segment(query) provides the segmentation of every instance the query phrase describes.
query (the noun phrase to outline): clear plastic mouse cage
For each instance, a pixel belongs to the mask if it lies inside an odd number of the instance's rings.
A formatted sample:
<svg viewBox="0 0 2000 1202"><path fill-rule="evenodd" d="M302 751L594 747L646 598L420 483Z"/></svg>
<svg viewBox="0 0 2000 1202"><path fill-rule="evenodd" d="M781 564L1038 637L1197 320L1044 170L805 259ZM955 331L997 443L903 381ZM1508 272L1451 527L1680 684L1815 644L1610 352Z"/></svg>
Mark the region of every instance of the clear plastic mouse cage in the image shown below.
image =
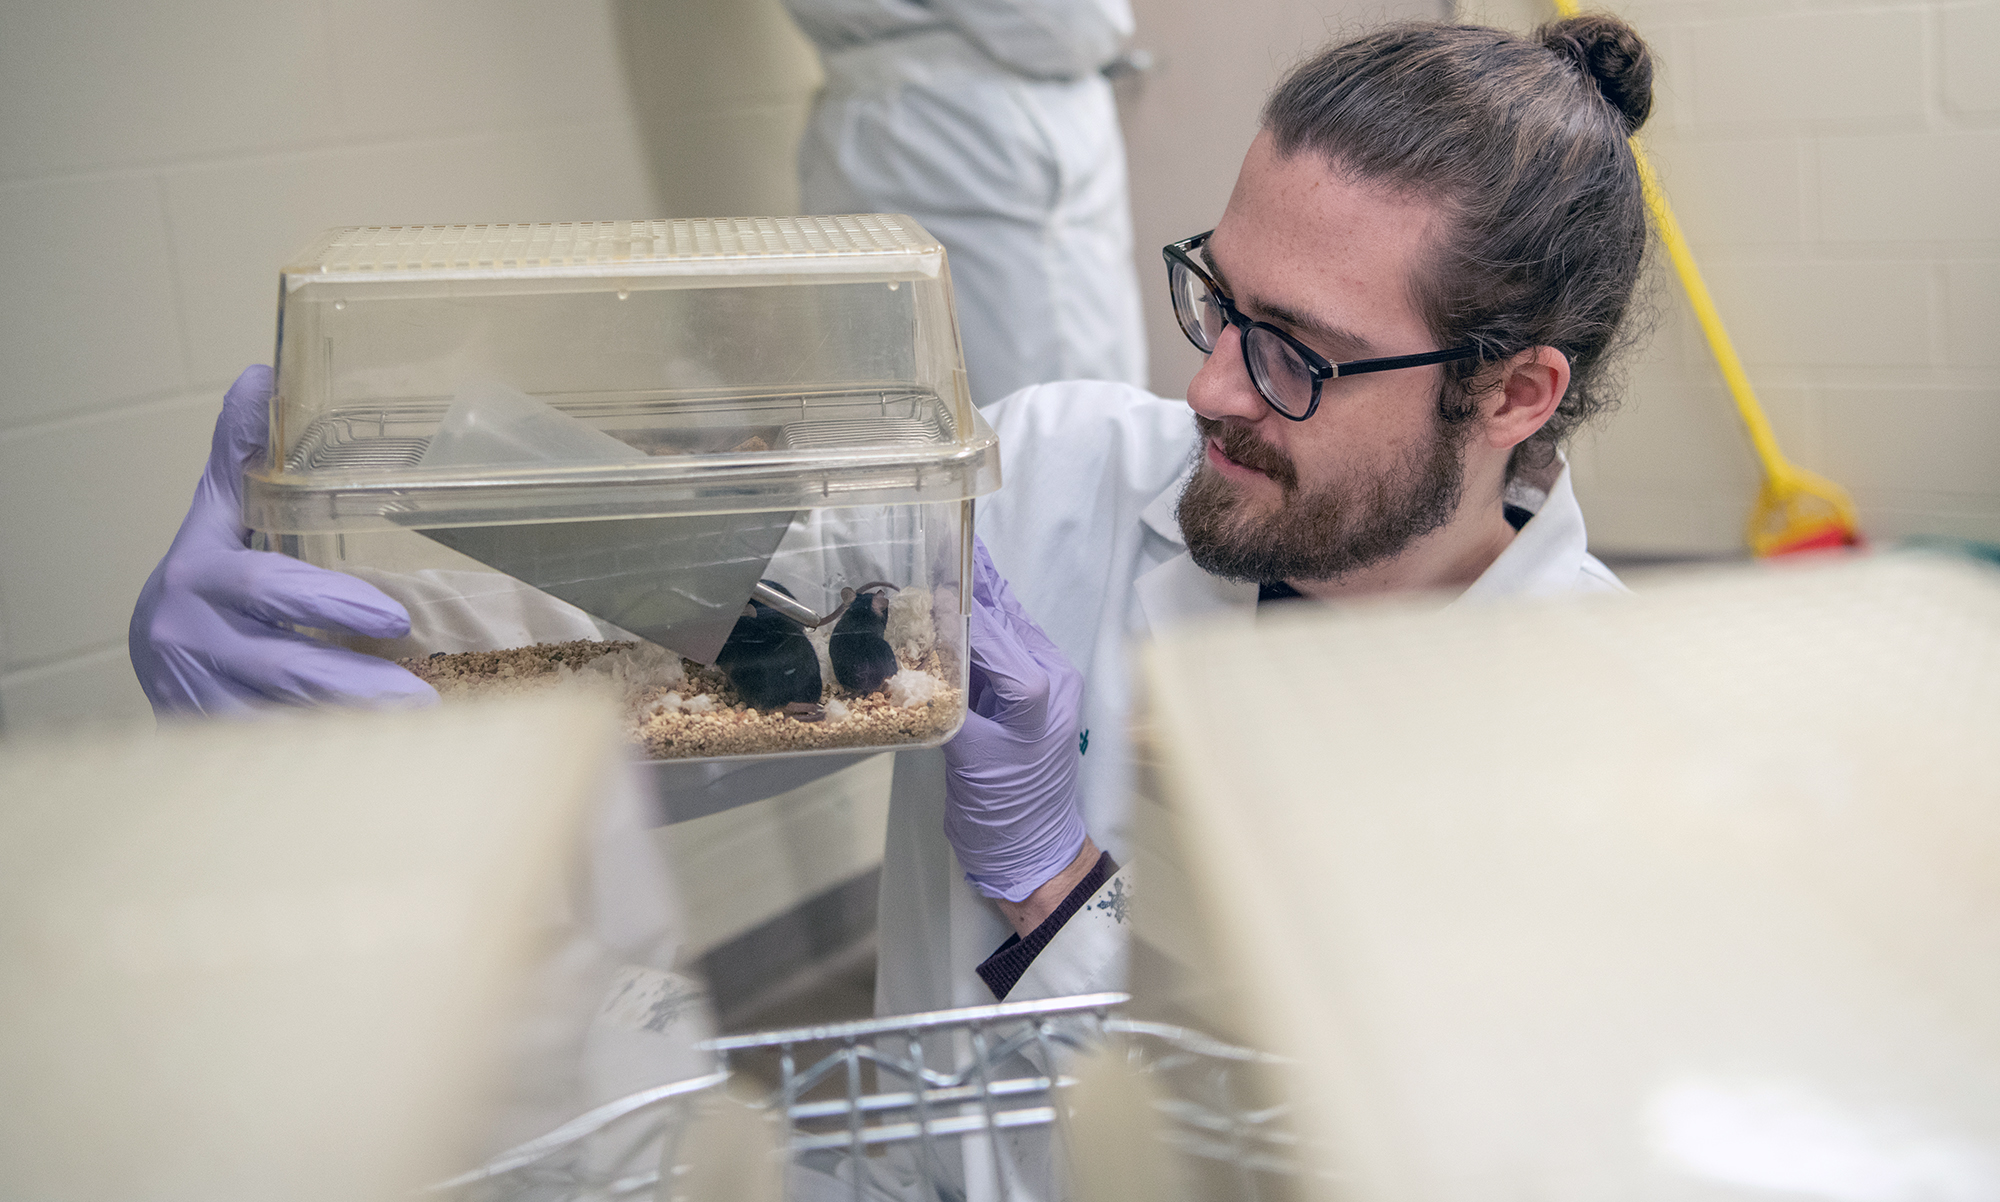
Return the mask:
<svg viewBox="0 0 2000 1202"><path fill-rule="evenodd" d="M859 216L340 229L325 234L282 271L269 456L247 472L244 509L256 545L367 579L409 608L410 636L385 643L330 630L319 636L395 659L453 698L554 687L609 687L626 704L633 738L657 759L754 756L943 742L963 718L972 500L999 486L998 442L968 398L943 247L906 216Z"/></svg>

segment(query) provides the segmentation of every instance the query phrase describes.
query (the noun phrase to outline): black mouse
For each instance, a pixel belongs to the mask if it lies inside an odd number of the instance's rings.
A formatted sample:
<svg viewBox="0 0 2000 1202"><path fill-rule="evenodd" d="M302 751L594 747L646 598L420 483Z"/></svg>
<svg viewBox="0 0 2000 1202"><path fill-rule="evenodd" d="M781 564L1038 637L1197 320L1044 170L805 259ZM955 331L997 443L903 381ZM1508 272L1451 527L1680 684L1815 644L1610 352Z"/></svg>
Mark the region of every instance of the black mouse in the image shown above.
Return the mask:
<svg viewBox="0 0 2000 1202"><path fill-rule="evenodd" d="M795 703L818 705L823 691L818 656L800 623L752 599L746 613L736 622L716 661L745 705L761 710L776 710ZM773 581L764 582L789 597L791 593Z"/></svg>
<svg viewBox="0 0 2000 1202"><path fill-rule="evenodd" d="M889 592L885 588L881 591L864 591L856 594L837 623L829 641L829 654L836 678L843 687L858 695L872 694L901 669L894 652L884 637L890 602Z"/></svg>

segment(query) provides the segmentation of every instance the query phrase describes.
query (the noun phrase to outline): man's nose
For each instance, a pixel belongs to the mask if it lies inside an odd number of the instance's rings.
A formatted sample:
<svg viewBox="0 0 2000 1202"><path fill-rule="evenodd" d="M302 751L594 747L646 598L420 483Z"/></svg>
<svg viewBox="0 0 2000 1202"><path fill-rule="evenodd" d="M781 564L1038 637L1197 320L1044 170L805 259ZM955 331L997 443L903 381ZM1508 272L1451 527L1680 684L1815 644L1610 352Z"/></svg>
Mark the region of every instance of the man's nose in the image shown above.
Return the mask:
<svg viewBox="0 0 2000 1202"><path fill-rule="evenodd" d="M1215 420L1232 417L1248 421L1258 421L1270 412L1247 372L1240 341L1240 333L1235 326L1226 324L1214 348L1190 383L1187 392L1187 403L1198 415Z"/></svg>

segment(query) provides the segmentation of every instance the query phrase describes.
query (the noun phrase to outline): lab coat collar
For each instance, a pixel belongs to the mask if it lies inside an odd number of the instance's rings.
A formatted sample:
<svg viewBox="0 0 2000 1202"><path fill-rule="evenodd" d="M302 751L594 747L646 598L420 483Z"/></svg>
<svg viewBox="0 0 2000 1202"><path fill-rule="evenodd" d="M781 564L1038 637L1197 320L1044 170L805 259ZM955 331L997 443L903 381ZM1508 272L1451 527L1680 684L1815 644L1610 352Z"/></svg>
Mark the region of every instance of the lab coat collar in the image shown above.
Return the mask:
<svg viewBox="0 0 2000 1202"><path fill-rule="evenodd" d="M1178 500L1195 470L1195 463L1189 463L1171 484L1148 503L1141 512L1141 520L1151 530L1176 546L1185 547L1176 516Z"/></svg>
<svg viewBox="0 0 2000 1202"><path fill-rule="evenodd" d="M1254 614L1258 592L1256 584L1226 581L1201 569L1186 551L1175 512L1178 499L1194 469L1192 464L1140 512L1143 524L1181 552L1139 576L1134 584L1151 633L1159 634L1174 626L1227 614Z"/></svg>
<svg viewBox="0 0 2000 1202"><path fill-rule="evenodd" d="M1582 513L1572 488L1570 468L1561 453L1543 470L1515 480L1507 487L1506 501L1534 514L1491 565L1453 602L1477 602L1503 598L1549 596L1575 592L1588 555L1587 535Z"/></svg>
<svg viewBox="0 0 2000 1202"><path fill-rule="evenodd" d="M1533 514L1497 559L1452 604L1512 597L1557 595L1573 592L1588 552L1586 531L1566 459L1559 453L1550 465L1510 482L1505 500ZM1175 513L1178 498L1194 468L1192 464L1142 510L1140 519L1150 529L1182 552L1140 576L1135 585L1150 629L1156 634L1176 625L1221 615L1254 613L1257 603L1257 585L1226 581L1199 568L1187 553Z"/></svg>
<svg viewBox="0 0 2000 1202"><path fill-rule="evenodd" d="M1181 624L1233 614L1244 617L1255 612L1259 587L1253 583L1232 582L1204 571L1185 550L1137 578L1135 586L1150 632L1157 635Z"/></svg>

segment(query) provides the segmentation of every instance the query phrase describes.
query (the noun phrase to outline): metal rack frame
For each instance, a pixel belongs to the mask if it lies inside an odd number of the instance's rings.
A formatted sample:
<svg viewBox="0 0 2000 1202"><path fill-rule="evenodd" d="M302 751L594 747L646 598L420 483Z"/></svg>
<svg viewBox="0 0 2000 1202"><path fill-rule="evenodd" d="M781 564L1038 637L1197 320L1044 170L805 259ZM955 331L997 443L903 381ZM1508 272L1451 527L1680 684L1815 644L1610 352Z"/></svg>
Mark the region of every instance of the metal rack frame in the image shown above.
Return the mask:
<svg viewBox="0 0 2000 1202"><path fill-rule="evenodd" d="M1069 1140L1069 1109L1059 1095L1076 1081L1060 1071L1058 1054L1121 1043L1129 1064L1162 1083L1155 1105L1161 1142L1224 1173L1232 1197L1253 1200L1291 1192L1277 1184L1299 1173L1298 1141L1287 1128L1288 1105L1246 1108L1242 1072L1252 1067L1289 1066L1289 1061L1172 1025L1128 1019L1116 1014L1128 995L1100 993L1035 1001L1012 1002L714 1038L699 1045L718 1056L718 1072L649 1089L607 1103L430 1190L469 1198L502 1197L531 1190L539 1197L606 1200L639 1195L661 1184L660 1169L629 1162L595 1176L559 1166L560 1160L616 1126L645 1121L665 1144L660 1163L684 1166L697 1151L684 1145L695 1102L714 1097L732 1078L730 1055L758 1049L778 1050L780 1086L751 1107L785 1115L788 1167L815 1153L846 1157L846 1182L856 1202L890 1196L867 1168L886 1149L905 1146L927 1197L954 1197L961 1188L942 1154L946 1141L988 1140L996 1197L1013 1198L1024 1192L998 1142L1004 1132L1046 1128L1053 1132L1052 1175ZM946 1071L928 1065L924 1041L944 1034L970 1053ZM835 1098L805 1096L830 1081L840 1087ZM865 1086L863 1064L874 1066L875 1089Z"/></svg>

